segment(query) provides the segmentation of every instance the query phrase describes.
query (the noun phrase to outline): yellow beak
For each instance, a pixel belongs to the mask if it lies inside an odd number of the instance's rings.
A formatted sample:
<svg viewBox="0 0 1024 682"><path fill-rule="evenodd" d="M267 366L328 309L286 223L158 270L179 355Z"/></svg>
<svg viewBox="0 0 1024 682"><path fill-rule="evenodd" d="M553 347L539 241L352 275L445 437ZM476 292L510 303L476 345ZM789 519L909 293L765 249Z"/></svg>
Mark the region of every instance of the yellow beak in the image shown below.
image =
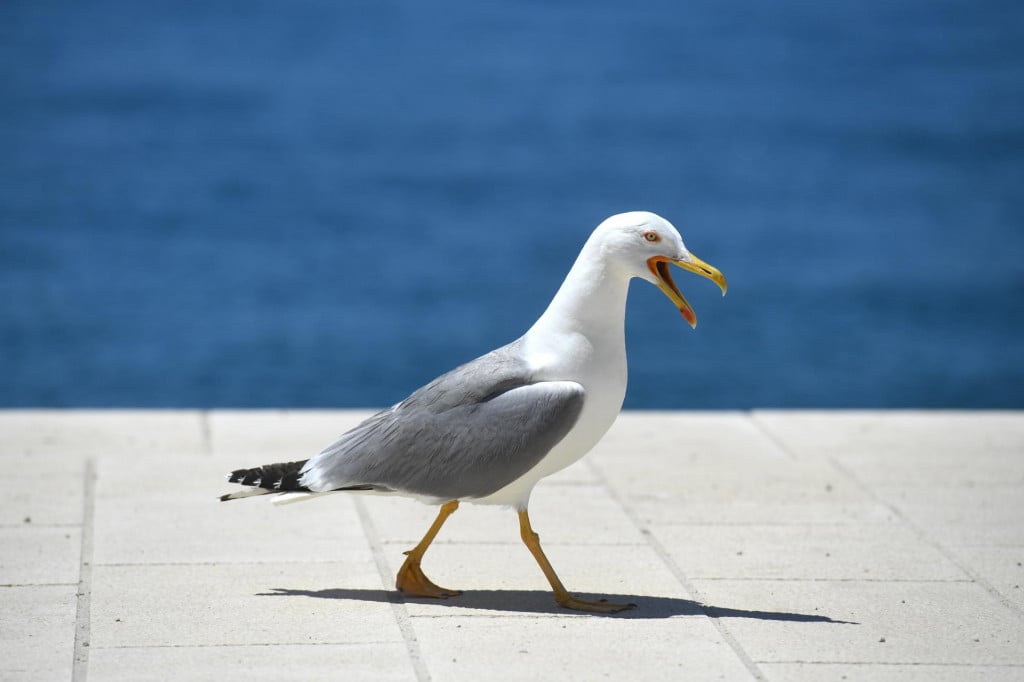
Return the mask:
<svg viewBox="0 0 1024 682"><path fill-rule="evenodd" d="M647 260L649 268L656 278L658 287L675 304L686 321L695 329L697 322L695 312L673 281L669 269L669 263L674 264L684 269L709 279L718 285L724 297L727 291L727 281L719 270L690 254L688 260L677 260L662 256L655 256Z"/></svg>

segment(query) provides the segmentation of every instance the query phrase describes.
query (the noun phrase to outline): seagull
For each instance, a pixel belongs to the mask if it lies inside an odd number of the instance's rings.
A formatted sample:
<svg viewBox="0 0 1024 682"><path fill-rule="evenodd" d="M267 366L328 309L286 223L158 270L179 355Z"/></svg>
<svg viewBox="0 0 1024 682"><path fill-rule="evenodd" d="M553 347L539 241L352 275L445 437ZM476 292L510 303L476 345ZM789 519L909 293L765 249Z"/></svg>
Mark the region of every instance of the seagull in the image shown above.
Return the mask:
<svg viewBox="0 0 1024 682"><path fill-rule="evenodd" d="M542 549L527 512L531 491L540 480L576 462L596 445L620 413L628 383L624 329L625 306L630 279L641 278L659 287L692 327L696 327L696 314L671 277L670 264L714 281L725 295L727 283L721 272L689 252L674 225L652 212L636 211L613 215L596 227L546 310L521 338L441 375L400 402L368 418L309 459L232 471L227 480L251 488L222 496L222 501L272 493L314 495L353 491L404 495L441 508L421 541L408 552L395 580L397 590L414 597L445 598L462 593L435 585L420 569L423 556L448 517L464 502L507 506L517 511L521 538L550 584L557 604L568 609L597 613L615 613L635 605L578 599L565 588Z"/></svg>

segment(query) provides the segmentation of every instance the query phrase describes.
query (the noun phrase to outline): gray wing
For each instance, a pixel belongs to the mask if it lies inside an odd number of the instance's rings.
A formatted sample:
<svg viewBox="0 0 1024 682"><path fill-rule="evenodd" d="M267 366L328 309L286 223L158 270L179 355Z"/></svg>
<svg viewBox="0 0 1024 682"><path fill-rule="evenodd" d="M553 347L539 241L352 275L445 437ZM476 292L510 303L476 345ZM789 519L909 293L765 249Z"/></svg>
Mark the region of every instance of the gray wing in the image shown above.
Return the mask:
<svg viewBox="0 0 1024 682"><path fill-rule="evenodd" d="M374 415L344 435L308 462L302 472L302 484L315 491L354 487L368 487L443 499L475 498L489 495L520 477L538 463L569 432L579 416L584 400L584 387L572 381L533 381L526 365L518 358L518 341L479 358L444 375L410 395L404 402Z"/></svg>

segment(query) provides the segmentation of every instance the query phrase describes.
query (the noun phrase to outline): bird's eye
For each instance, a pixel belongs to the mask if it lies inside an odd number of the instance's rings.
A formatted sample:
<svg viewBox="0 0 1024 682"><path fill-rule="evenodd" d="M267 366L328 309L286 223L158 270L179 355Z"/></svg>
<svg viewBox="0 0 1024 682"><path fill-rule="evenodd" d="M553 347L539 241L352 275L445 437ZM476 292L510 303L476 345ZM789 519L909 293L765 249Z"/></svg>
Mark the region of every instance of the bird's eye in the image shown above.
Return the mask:
<svg viewBox="0 0 1024 682"><path fill-rule="evenodd" d="M643 234L644 239L649 242L656 242L660 241L660 236L656 232L652 231L645 231Z"/></svg>

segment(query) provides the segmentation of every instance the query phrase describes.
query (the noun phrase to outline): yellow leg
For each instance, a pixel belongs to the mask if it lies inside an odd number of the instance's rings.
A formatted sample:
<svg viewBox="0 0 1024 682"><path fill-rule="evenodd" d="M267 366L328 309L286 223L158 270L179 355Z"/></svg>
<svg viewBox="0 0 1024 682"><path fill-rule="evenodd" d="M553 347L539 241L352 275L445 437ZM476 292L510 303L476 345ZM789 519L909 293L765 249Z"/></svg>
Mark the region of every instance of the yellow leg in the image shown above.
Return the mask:
<svg viewBox="0 0 1024 682"><path fill-rule="evenodd" d="M565 588L555 572L540 546L539 537L532 529L527 511L525 509L518 512L520 524L521 538L534 557L553 589L556 602L562 607L575 610L598 613L614 613L631 608L635 608L635 604L621 604L611 603L604 600L593 602L579 599L571 595Z"/></svg>
<svg viewBox="0 0 1024 682"><path fill-rule="evenodd" d="M458 500L453 500L442 505L437 517L420 542L411 550L405 552L407 558L398 572L396 579L396 588L401 591L412 596L438 598L444 598L461 594L459 590L450 590L437 586L425 576L420 567L422 557L444 523L449 516L456 511L459 505Z"/></svg>

